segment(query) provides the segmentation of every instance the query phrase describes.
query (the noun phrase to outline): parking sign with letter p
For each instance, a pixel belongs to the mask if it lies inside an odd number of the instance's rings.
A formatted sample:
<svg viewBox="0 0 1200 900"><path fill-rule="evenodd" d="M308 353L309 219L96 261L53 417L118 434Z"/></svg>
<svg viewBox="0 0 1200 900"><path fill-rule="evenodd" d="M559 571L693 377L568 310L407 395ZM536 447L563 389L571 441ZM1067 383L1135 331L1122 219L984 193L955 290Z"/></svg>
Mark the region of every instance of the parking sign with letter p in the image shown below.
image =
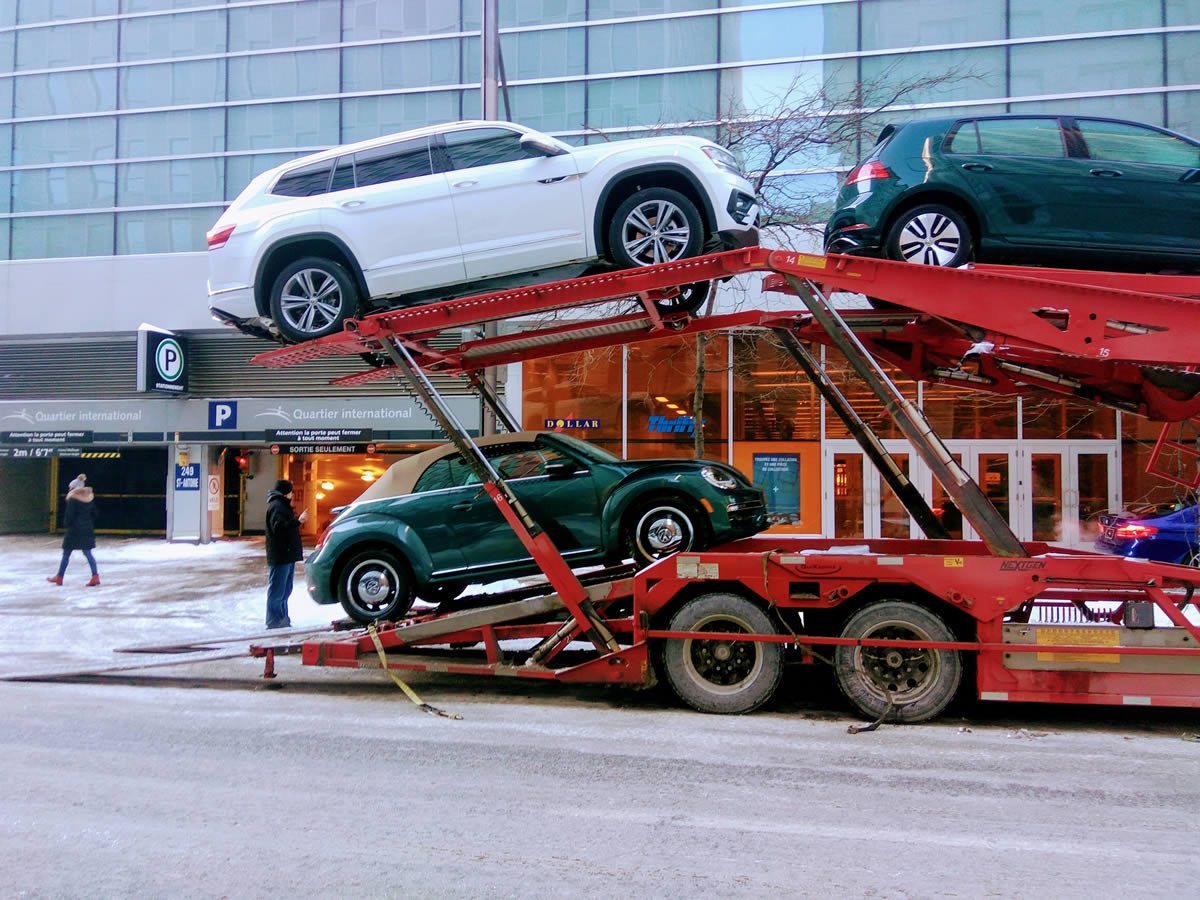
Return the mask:
<svg viewBox="0 0 1200 900"><path fill-rule="evenodd" d="M209 401L208 426L210 430L237 430L237 401Z"/></svg>

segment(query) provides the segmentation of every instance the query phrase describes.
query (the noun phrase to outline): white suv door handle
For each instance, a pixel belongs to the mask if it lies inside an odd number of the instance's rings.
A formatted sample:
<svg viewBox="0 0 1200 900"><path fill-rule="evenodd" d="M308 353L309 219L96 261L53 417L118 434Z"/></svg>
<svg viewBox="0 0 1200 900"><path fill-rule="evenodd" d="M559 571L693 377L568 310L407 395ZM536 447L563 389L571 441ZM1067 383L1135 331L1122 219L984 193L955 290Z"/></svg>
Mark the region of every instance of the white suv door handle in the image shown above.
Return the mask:
<svg viewBox="0 0 1200 900"><path fill-rule="evenodd" d="M468 187L476 185L478 182L475 180L463 180L465 181L456 182L453 186L457 188Z"/></svg>
<svg viewBox="0 0 1200 900"><path fill-rule="evenodd" d="M365 201L361 200L348 200L339 204L344 208L355 208L364 205Z"/></svg>

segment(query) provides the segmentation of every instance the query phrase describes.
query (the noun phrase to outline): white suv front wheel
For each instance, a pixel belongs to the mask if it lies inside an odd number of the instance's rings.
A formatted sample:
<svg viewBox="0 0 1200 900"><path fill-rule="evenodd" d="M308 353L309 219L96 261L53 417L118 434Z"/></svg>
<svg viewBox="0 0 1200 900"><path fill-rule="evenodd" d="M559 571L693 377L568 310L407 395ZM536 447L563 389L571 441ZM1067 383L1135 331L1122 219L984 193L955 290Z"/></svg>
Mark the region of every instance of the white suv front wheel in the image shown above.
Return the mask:
<svg viewBox="0 0 1200 900"><path fill-rule="evenodd" d="M358 313L358 291L352 277L342 265L331 260L318 257L303 257L286 266L276 278L272 286L269 300L271 317L286 343L299 343L342 331L344 320Z"/></svg>
<svg viewBox="0 0 1200 900"><path fill-rule="evenodd" d="M681 193L667 188L651 187L637 192L625 200L617 209L609 225L608 244L613 262L620 268L624 269L680 260L698 255L702 250L705 240L703 221L694 203ZM676 295L654 302L662 314L692 313L707 300L710 286L707 281L684 286Z"/></svg>
<svg viewBox="0 0 1200 900"><path fill-rule="evenodd" d="M634 268L660 263L671 262L698 255L704 243L704 228L702 218L694 203L679 192L665 188L653 187L641 190L627 198L617 209L609 225L608 241L613 261L621 268Z"/></svg>

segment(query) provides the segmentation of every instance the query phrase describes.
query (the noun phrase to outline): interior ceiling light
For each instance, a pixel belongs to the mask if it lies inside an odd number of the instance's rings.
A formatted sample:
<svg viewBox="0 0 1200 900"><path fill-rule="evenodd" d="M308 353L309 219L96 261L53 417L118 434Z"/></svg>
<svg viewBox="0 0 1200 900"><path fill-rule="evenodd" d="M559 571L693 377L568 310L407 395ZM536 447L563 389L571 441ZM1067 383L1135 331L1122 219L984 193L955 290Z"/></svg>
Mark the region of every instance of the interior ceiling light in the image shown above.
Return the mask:
<svg viewBox="0 0 1200 900"><path fill-rule="evenodd" d="M315 497L317 500L321 500L325 498L326 494L323 492L319 491L315 493Z"/></svg>
<svg viewBox="0 0 1200 900"><path fill-rule="evenodd" d="M333 490L335 486L334 482L328 480L322 481L320 487L326 491Z"/></svg>
<svg viewBox="0 0 1200 900"><path fill-rule="evenodd" d="M376 476L374 472L368 471L362 472L361 479L369 482L375 480Z"/></svg>
<svg viewBox="0 0 1200 900"><path fill-rule="evenodd" d="M657 396L652 399L658 402L665 402L663 403L669 402L669 398L662 396Z"/></svg>
<svg viewBox="0 0 1200 900"><path fill-rule="evenodd" d="M676 410L680 410L677 404L672 403L668 403L667 406L668 408Z"/></svg>

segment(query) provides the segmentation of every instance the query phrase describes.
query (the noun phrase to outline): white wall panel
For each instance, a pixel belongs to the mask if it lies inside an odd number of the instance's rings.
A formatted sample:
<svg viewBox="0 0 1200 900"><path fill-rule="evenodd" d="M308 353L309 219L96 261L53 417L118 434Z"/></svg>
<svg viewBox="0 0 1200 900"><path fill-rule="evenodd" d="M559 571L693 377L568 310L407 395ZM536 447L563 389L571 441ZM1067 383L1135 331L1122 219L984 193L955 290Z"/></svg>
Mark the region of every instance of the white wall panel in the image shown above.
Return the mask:
<svg viewBox="0 0 1200 900"><path fill-rule="evenodd" d="M205 252L107 257L0 261L0 336L68 334L135 331L143 321L169 330L222 328L209 314L207 296L207 261Z"/></svg>

